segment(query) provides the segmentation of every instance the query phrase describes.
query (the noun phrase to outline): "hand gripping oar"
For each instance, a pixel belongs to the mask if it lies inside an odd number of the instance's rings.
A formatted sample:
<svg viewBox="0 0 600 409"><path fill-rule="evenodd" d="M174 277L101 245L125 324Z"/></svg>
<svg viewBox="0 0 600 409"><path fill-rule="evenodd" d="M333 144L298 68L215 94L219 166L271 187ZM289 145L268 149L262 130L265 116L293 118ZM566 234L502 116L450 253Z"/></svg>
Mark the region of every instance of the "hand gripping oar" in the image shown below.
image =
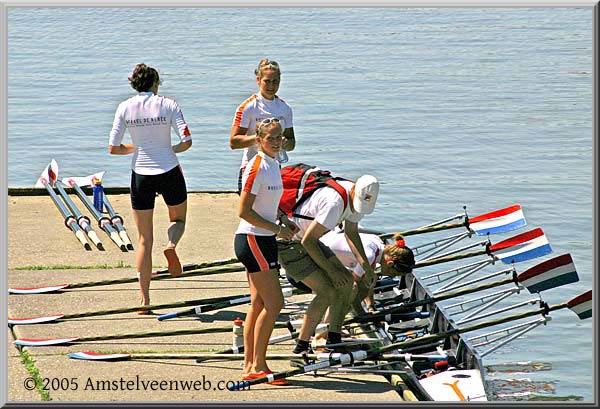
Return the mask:
<svg viewBox="0 0 600 409"><path fill-rule="evenodd" d="M8 290L10 294L37 294L53 292L67 289L71 289L118 284L131 283L139 281L137 277L128 277L126 278L105 280L70 284L59 284L48 286L11 288ZM238 262L237 258L230 258L232 259L219 260L211 262L207 262L198 264L187 264L182 267L185 273L177 278L218 274L223 273L243 271L244 266L232 266L228 268L210 268L214 267L230 265ZM158 280L174 278L169 274L168 269L157 270L152 272L152 280Z"/></svg>
<svg viewBox="0 0 600 409"><path fill-rule="evenodd" d="M37 339L21 338L14 341L15 345L32 347L41 346L68 345L69 344L120 339L130 339L156 337L164 337L199 334L222 333L231 331L231 326L221 327L196 329L176 330L171 330L152 332L107 335L83 337L76 336L63 338L41 339ZM276 323L274 328L289 328L290 322L284 323Z"/></svg>
<svg viewBox="0 0 600 409"><path fill-rule="evenodd" d="M118 314L123 313L171 308L184 307L192 305L207 304L212 306L218 303L221 305L239 299L240 295L227 296L201 299L184 301L180 301L162 304L128 307L105 310L92 311L79 313L67 314L57 314L48 316L28 318L8 318L8 325L24 325L39 324L78 318Z"/></svg>
<svg viewBox="0 0 600 409"><path fill-rule="evenodd" d="M93 205L93 204L87 196L76 183L73 182L71 186L74 190L77 195L89 211L98 222L98 226L108 234L111 239L123 252L127 252L127 247L122 241L119 235L113 228L110 219L99 212Z"/></svg>
<svg viewBox="0 0 600 409"><path fill-rule="evenodd" d="M124 222L122 217L116 213L109 200L106 194L103 192L103 201L106 208L110 216L111 223L116 229L122 241L126 246L128 250L134 250L133 246L128 235L123 226Z"/></svg>
<svg viewBox="0 0 600 409"><path fill-rule="evenodd" d="M466 214L466 206L465 213L454 216L447 219L418 228L395 233L381 233L379 234L382 239L390 238L396 234L400 234L404 236L416 235L426 233L464 227L478 235L482 235L502 233L517 229L526 225L526 223L522 209L518 203L514 205L470 218ZM446 222L458 219L465 219L460 223L443 224Z"/></svg>
<svg viewBox="0 0 600 409"><path fill-rule="evenodd" d="M246 388L250 386L309 372L334 366L339 365L351 364L357 361L362 361L375 358L380 355L390 351L407 349L414 346L427 344L444 339L448 337L528 317L540 314L546 315L553 311L565 308L568 308L576 313L582 319L591 317L592 301L592 290L574 298L568 302L551 306L544 304L541 308L523 313L511 315L494 320L484 322L467 327L454 329L435 334L429 334L422 337L406 341L393 343L370 351L357 351L344 354L294 369L282 372L271 374L267 376L234 384L228 385L228 390L233 391Z"/></svg>
<svg viewBox="0 0 600 409"><path fill-rule="evenodd" d="M75 204L70 198L60 183L56 183L55 185L61 196L76 219L79 225L86 233L89 238L99 250L104 251L103 245L95 232L91 227L89 218L81 213Z"/></svg>
<svg viewBox="0 0 600 409"><path fill-rule="evenodd" d="M481 281L503 274L511 273L512 277L475 286L452 292L448 292L443 294L424 299L409 302L374 313L368 313L362 314L351 319L350 322L370 322L374 320L385 319L386 315L408 311L418 307L474 293L512 283L525 286L530 293L536 293L575 282L579 280L572 258L570 254L565 254L538 264L518 274L514 268L506 269L463 284L461 287Z"/></svg>

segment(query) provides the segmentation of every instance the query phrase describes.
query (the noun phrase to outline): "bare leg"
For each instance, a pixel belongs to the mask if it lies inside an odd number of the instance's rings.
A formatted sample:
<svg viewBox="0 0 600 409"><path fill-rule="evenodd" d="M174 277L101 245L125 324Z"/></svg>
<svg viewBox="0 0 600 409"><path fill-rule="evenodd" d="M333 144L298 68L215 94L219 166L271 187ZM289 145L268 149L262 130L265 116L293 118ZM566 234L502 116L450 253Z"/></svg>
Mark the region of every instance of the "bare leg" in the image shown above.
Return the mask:
<svg viewBox="0 0 600 409"><path fill-rule="evenodd" d="M135 210L134 208L133 213L138 232L138 247L136 255L136 266L137 270L140 274L139 280L141 300L141 305L150 305L150 299L149 291L151 278L152 260L153 232L153 209L143 210Z"/></svg>
<svg viewBox="0 0 600 409"><path fill-rule="evenodd" d="M187 209L187 200L182 203L178 205L174 206L168 206L170 224L167 232L169 241L166 247L171 247L175 248L183 235L185 230L186 217Z"/></svg>
<svg viewBox="0 0 600 409"><path fill-rule="evenodd" d="M298 338L302 340L308 341L323 317L324 313L331 304L334 299L336 290L333 285L329 277L321 270L317 270L313 273L301 281L312 289L315 295L304 316L304 320Z"/></svg>
<svg viewBox="0 0 600 409"><path fill-rule="evenodd" d="M252 370L253 373L269 370L266 361L266 352L276 319L284 305L284 300L278 278L278 272L274 269L248 274L249 280L257 291L257 298L260 298L264 307L257 318L254 330L254 360Z"/></svg>
<svg viewBox="0 0 600 409"><path fill-rule="evenodd" d="M182 267L178 257L175 251L176 246L182 237L185 230L185 224L187 209L187 200L180 204L173 206L168 206L170 223L167 232L169 241L165 250L164 249L164 254L167 260L169 273L174 277L182 275Z"/></svg>
<svg viewBox="0 0 600 409"><path fill-rule="evenodd" d="M262 299L259 295L253 280L250 279L250 273L247 272L247 276L250 288L251 299L251 303L247 313L244 325L244 365L243 374L251 373L254 360L255 342L254 338L256 322L264 307Z"/></svg>

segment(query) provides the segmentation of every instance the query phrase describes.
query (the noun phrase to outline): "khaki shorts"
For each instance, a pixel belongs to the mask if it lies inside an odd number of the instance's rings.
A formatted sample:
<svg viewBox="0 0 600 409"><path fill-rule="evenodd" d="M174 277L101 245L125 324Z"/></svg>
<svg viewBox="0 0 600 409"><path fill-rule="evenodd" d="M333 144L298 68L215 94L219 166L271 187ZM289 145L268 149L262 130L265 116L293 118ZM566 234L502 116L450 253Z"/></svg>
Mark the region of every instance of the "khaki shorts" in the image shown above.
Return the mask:
<svg viewBox="0 0 600 409"><path fill-rule="evenodd" d="M313 273L318 270L322 270L313 260L299 241L277 241L279 262L289 276L290 276L296 281L302 281ZM319 241L318 244L321 249L327 258L335 257L334 253L329 248Z"/></svg>

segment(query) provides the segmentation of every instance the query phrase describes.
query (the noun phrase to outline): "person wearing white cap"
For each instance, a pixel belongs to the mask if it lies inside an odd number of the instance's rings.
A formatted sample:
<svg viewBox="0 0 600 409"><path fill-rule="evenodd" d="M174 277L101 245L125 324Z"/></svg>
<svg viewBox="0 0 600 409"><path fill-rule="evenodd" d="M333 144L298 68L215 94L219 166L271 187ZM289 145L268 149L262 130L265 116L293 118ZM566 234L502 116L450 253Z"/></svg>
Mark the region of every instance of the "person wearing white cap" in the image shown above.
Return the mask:
<svg viewBox="0 0 600 409"><path fill-rule="evenodd" d="M344 189L345 197L334 188L327 186L320 187L306 200L296 208L290 220L296 224L299 229L291 241L278 241L279 259L291 282L300 282L310 288L316 294L306 312L294 353L303 353L308 351L310 338L326 311L330 307L330 322L327 343L332 344L341 342L341 327L351 299L353 283L353 275L327 246L320 241L320 237L340 224L344 224L344 233L350 249L365 272L365 280L371 281L375 280L375 274L370 264L359 236L358 223L364 216L374 211L379 191L379 183L373 175L363 175L355 183L346 179L336 181Z"/></svg>

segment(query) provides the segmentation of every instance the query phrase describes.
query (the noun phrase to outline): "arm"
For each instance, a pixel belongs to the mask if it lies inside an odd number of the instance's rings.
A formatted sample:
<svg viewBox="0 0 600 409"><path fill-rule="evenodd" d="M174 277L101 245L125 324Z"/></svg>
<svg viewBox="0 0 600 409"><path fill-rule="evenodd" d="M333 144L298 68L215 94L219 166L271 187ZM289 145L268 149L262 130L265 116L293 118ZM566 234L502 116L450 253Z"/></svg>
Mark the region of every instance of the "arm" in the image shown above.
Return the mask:
<svg viewBox="0 0 600 409"><path fill-rule="evenodd" d="M294 150L296 142L295 140L295 136L293 126L292 128L288 128L284 129L283 138L283 149L284 149L289 152Z"/></svg>
<svg viewBox="0 0 600 409"><path fill-rule="evenodd" d="M364 269L365 273L362 278L367 286L368 287L372 287L376 281L376 277L373 269L370 264L359 235L358 223L347 220L344 223L344 230L346 239L351 250L360 265Z"/></svg>
<svg viewBox="0 0 600 409"><path fill-rule="evenodd" d="M335 287L337 288L345 286L352 281L352 273L346 269L338 258L336 257L327 258L321 249L318 244L320 237L328 231L326 227L322 225L315 220L313 220L305 233L301 243L304 247L309 255L317 265L329 275L332 280Z"/></svg>
<svg viewBox="0 0 600 409"><path fill-rule="evenodd" d="M116 146L109 144L109 153L115 155L124 155L131 154L133 153L135 148L133 144L121 144L117 146Z"/></svg>
<svg viewBox="0 0 600 409"><path fill-rule="evenodd" d="M243 149L252 146L256 143L256 134L246 135L248 128L245 128L238 126L233 125L230 134L230 149Z"/></svg>
<svg viewBox="0 0 600 409"><path fill-rule="evenodd" d="M180 153L184 152L189 149L192 145L192 139L186 141L182 141L177 144L172 146L173 151L176 153Z"/></svg>
<svg viewBox="0 0 600 409"><path fill-rule="evenodd" d="M242 191L240 197L240 202L238 210L238 216L253 225L262 228L272 231L279 237L289 240L293 235L293 234L288 227L273 223L265 219L253 210L253 205L257 196L246 191Z"/></svg>

